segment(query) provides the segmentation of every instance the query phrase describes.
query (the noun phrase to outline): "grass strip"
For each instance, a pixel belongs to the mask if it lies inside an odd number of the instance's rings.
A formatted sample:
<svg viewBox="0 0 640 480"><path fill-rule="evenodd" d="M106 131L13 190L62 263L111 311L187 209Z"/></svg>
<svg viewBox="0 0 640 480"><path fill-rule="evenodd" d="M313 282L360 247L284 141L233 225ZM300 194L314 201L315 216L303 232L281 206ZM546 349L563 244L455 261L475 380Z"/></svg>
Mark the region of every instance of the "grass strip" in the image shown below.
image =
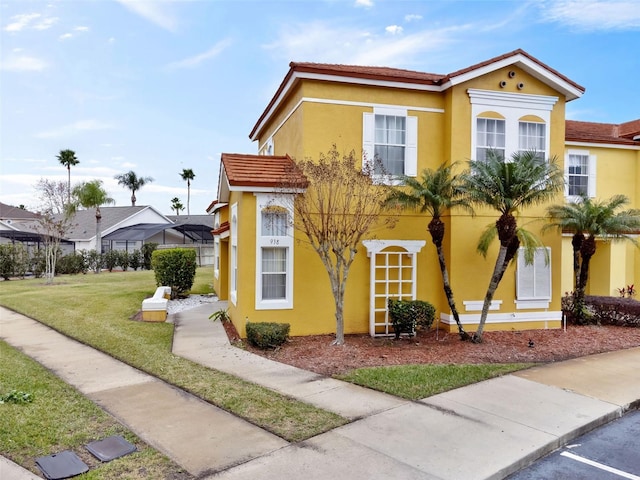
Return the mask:
<svg viewBox="0 0 640 480"><path fill-rule="evenodd" d="M166 457L147 445L97 406L36 362L0 340L0 396L12 391L19 391L30 395L31 402L8 402L0 405L0 453L38 475L42 475L35 463L35 458L69 450L74 451L92 469L81 478L92 479L126 478L131 479L153 478L178 480L192 477ZM137 447L138 451L105 464L94 458L84 447L89 442L102 439L112 435L120 435Z"/></svg>
<svg viewBox="0 0 640 480"><path fill-rule="evenodd" d="M173 324L138 322L130 319L141 307L142 300L154 293L156 286L152 271L130 271L58 277L52 285L47 285L43 279L32 279L4 282L0 291L0 304L42 322L65 334L161 379L186 390L267 430L289 441L300 441L344 424L347 420L337 415L227 374L200 365L172 354L171 349ZM211 293L212 267L197 268L195 283L191 293L198 294Z"/></svg>
<svg viewBox="0 0 640 480"><path fill-rule="evenodd" d="M336 377L346 381L408 399L417 400L460 387L530 367L534 364L522 363L511 363L509 364L473 364L455 365L451 364L387 366L356 369Z"/></svg>

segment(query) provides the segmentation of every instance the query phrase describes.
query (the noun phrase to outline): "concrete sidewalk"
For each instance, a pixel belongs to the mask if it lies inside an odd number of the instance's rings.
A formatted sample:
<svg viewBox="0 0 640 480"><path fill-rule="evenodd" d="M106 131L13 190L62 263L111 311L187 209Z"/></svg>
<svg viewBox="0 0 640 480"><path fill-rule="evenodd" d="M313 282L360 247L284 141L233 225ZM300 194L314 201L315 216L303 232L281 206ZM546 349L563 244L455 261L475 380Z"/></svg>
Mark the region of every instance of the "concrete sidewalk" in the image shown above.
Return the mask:
<svg viewBox="0 0 640 480"><path fill-rule="evenodd" d="M585 432L618 417L640 399L640 348L603 354L540 367L465 387L413 403L265 359L230 346L221 323L208 320L209 314L225 305L209 304L170 316L176 327L172 352L353 419L352 423L297 444L290 444L183 392L63 336L34 321L4 309L0 310L0 337L45 365L115 416L139 436L200 478L225 479L349 478L354 479L500 479ZM5 463L0 462L0 476L4 479Z"/></svg>

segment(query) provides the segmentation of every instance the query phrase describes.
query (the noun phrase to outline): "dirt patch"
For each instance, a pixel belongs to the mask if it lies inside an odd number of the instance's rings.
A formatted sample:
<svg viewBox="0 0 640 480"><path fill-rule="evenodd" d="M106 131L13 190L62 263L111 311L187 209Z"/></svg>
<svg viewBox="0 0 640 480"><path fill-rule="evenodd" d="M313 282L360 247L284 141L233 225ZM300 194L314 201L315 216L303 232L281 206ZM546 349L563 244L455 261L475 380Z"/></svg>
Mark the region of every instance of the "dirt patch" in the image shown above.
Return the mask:
<svg viewBox="0 0 640 480"><path fill-rule="evenodd" d="M433 331L419 331L416 337L396 340L387 338L372 338L367 335L347 335L344 346L330 346L335 336L325 335L290 338L285 345L275 350L263 351L248 345L246 340L241 340L231 322L223 322L230 340L247 350L270 359L329 376L362 367L410 364L464 364L530 362L553 362L598 353L640 346L640 328L609 326L568 326L566 330L538 330L510 332L485 332L483 344L462 343L457 335Z"/></svg>

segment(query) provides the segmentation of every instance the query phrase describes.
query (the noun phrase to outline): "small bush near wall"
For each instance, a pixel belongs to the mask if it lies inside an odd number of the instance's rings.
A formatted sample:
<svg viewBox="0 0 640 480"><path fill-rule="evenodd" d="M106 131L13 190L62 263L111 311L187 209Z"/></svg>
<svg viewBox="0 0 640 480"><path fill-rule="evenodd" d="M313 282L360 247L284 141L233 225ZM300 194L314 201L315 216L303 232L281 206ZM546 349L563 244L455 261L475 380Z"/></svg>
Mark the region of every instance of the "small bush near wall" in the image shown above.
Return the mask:
<svg viewBox="0 0 640 480"><path fill-rule="evenodd" d="M264 349L275 348L283 344L287 339L290 329L290 325L286 323L260 322L247 322L246 327L247 339L250 343L258 348Z"/></svg>
<svg viewBox="0 0 640 480"><path fill-rule="evenodd" d="M402 300L388 299L388 310L392 323L396 338L399 338L401 333L405 333L414 336L416 327L420 327L426 329L430 328L434 320L435 314L435 308L430 303L418 300Z"/></svg>
<svg viewBox="0 0 640 480"><path fill-rule="evenodd" d="M621 326L640 327L640 301L630 298L620 298L604 296L586 296L585 300L588 307L593 314L594 320L599 324L616 325Z"/></svg>
<svg viewBox="0 0 640 480"><path fill-rule="evenodd" d="M183 295L191 289L195 278L196 268L196 254L195 250L190 249L174 248L176 249L157 250L153 251L151 264L154 271L157 286L167 286L171 287L171 298L174 299L179 296Z"/></svg>

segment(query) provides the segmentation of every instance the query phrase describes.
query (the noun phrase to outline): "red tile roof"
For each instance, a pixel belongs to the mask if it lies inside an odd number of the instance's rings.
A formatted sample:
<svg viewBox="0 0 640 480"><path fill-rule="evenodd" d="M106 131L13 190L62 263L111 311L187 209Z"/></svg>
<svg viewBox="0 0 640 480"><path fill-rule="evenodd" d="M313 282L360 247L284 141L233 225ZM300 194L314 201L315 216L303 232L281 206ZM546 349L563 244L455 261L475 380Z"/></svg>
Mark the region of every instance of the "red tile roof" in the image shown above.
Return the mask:
<svg viewBox="0 0 640 480"><path fill-rule="evenodd" d="M362 79L373 81L382 81L439 87L443 86L456 77L469 73L500 61L521 55L561 79L579 92L584 93L584 88L524 51L519 49L448 74L436 74L395 68L383 67L299 62L290 62L289 70L276 92L254 126L249 136L254 141L266 118L272 113L272 109L281 101L281 97L290 85L290 81L298 74L324 75Z"/></svg>
<svg viewBox="0 0 640 480"><path fill-rule="evenodd" d="M289 156L273 156L223 153L221 159L224 170L230 186L257 187L270 187L275 188L285 186L296 186L305 187L307 183L306 179Z"/></svg>
<svg viewBox="0 0 640 480"><path fill-rule="evenodd" d="M569 141L620 144L623 145L640 145L640 141L632 139L640 134L640 119L620 124L599 123L567 120L566 125L565 140Z"/></svg>
<svg viewBox="0 0 640 480"><path fill-rule="evenodd" d="M222 222L218 228L211 231L212 235L220 235L220 234L230 230L230 223L227 221L223 222L223 224Z"/></svg>

